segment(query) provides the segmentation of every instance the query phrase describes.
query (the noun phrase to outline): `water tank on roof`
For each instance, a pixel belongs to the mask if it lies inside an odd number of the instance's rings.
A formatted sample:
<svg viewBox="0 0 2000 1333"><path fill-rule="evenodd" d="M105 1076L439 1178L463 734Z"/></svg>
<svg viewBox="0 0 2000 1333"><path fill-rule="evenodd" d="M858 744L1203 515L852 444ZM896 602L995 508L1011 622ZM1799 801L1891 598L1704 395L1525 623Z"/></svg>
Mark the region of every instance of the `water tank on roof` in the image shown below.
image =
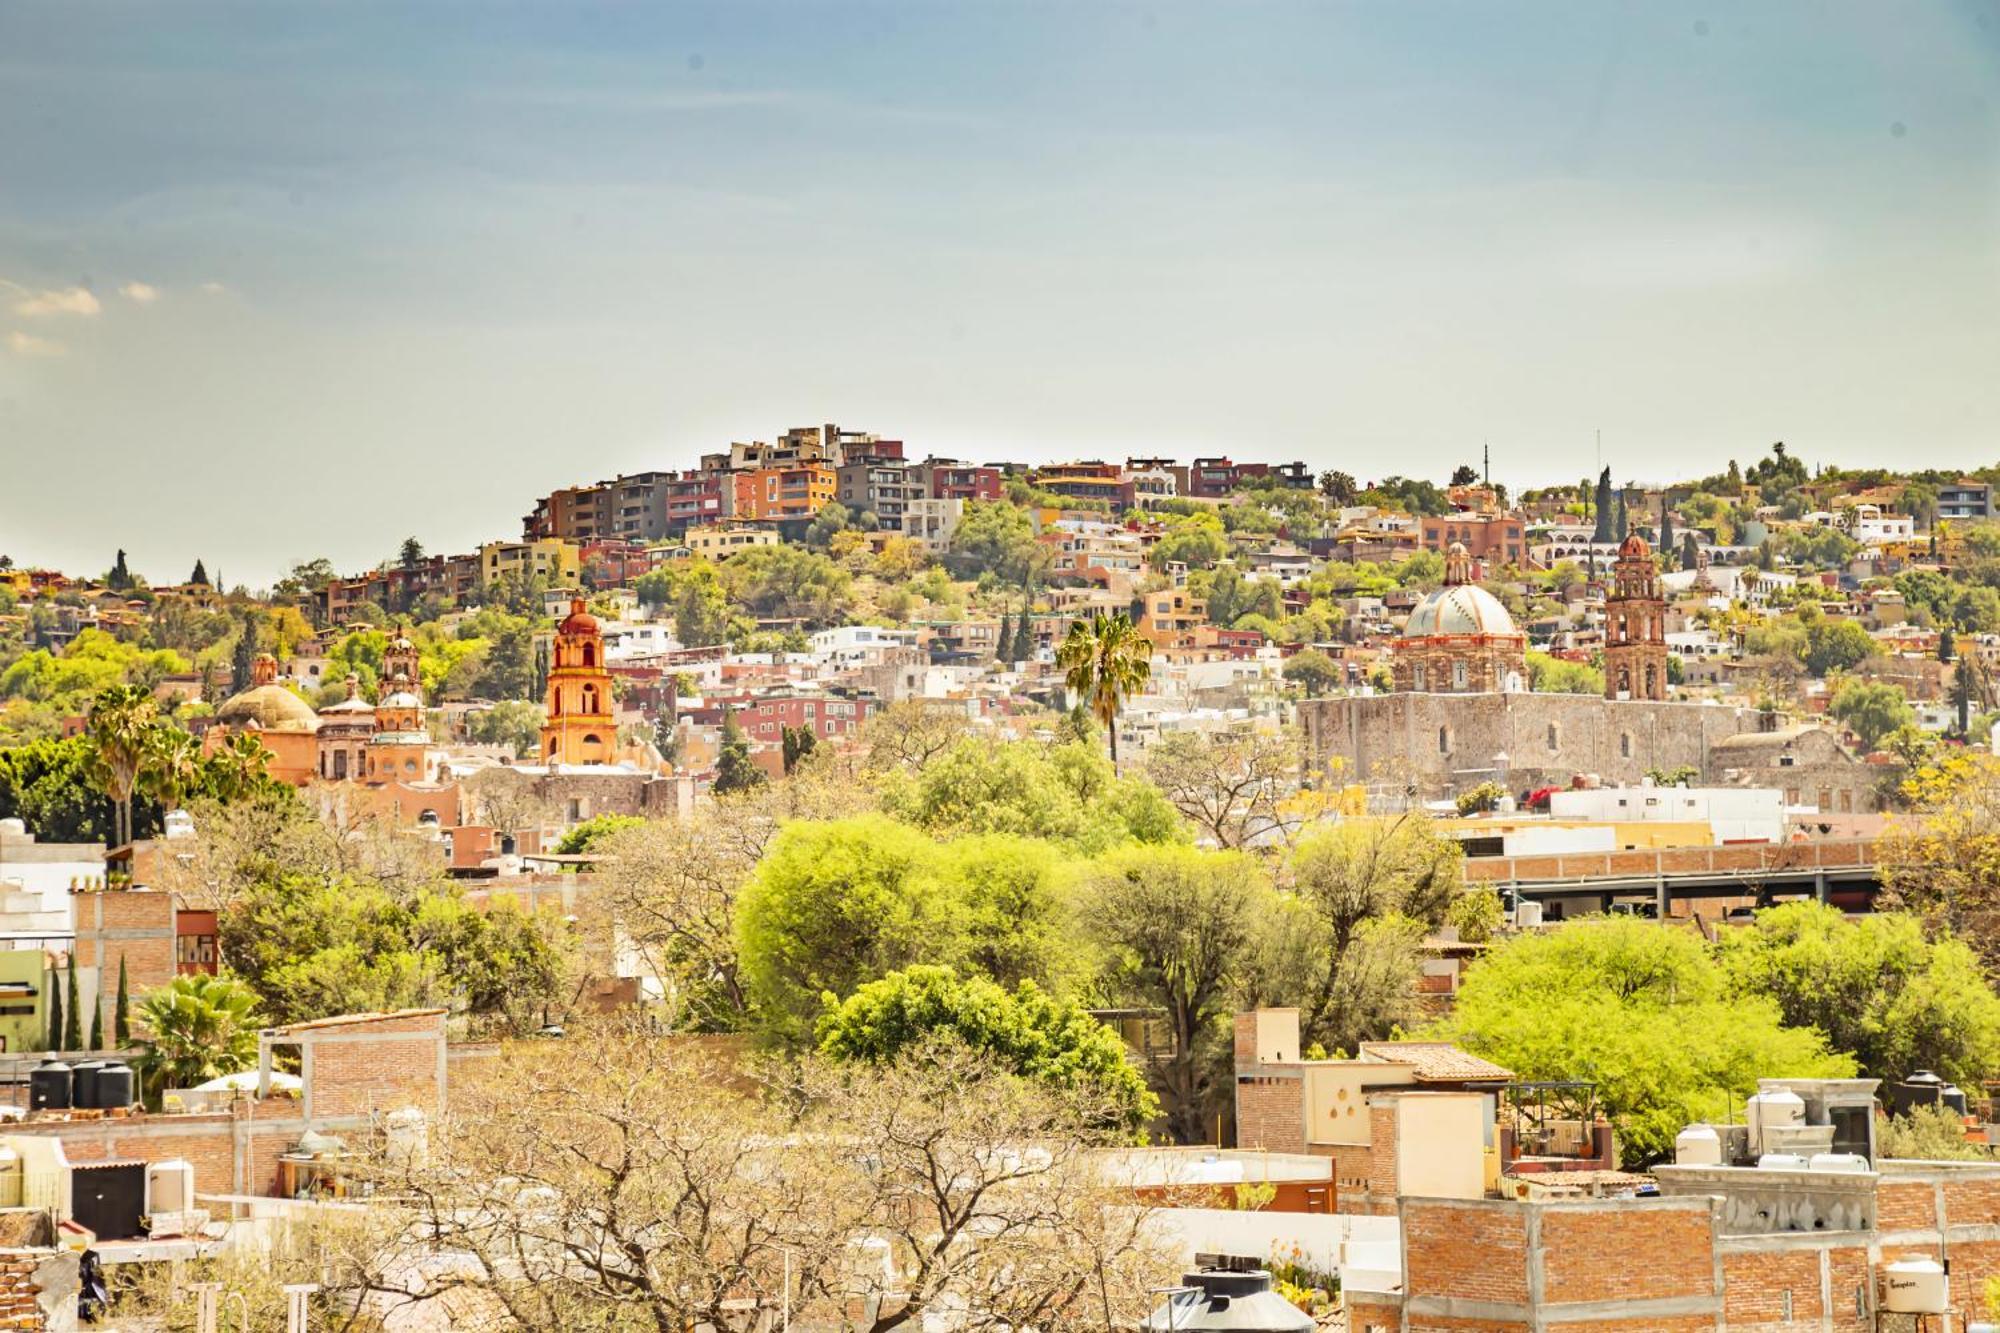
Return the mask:
<svg viewBox="0 0 2000 1333"><path fill-rule="evenodd" d="M105 1062L96 1060L86 1060L72 1063L71 1107L82 1109L98 1109L97 1077Z"/></svg>
<svg viewBox="0 0 2000 1333"><path fill-rule="evenodd" d="M1819 1171L1857 1173L1870 1171L1871 1167L1867 1158L1860 1154L1845 1152L1822 1152L1812 1154L1808 1160L1808 1170Z"/></svg>
<svg viewBox="0 0 2000 1333"><path fill-rule="evenodd" d="M1708 1125L1696 1124L1687 1127L1677 1135L1675 1142L1675 1161L1677 1165L1720 1165L1722 1161L1722 1148L1720 1136Z"/></svg>
<svg viewBox="0 0 2000 1333"><path fill-rule="evenodd" d="M56 1109L67 1109L71 1106L72 1076L69 1065L52 1058L30 1072L30 1107L35 1110Z"/></svg>
<svg viewBox="0 0 2000 1333"><path fill-rule="evenodd" d="M1949 1311L1948 1278L1943 1267L1934 1260L1919 1255L1884 1264L1882 1307L1887 1312L1917 1314L1943 1314Z"/></svg>
<svg viewBox="0 0 2000 1333"><path fill-rule="evenodd" d="M1789 1091L1759 1092L1749 1098L1746 1105L1746 1118L1750 1133L1751 1146L1755 1150L1762 1150L1765 1140L1765 1131L1772 1128L1782 1129L1804 1125L1806 1116L1805 1103L1801 1097Z"/></svg>
<svg viewBox="0 0 2000 1333"><path fill-rule="evenodd" d="M103 1109L127 1108L137 1101L134 1070L128 1065L119 1060L108 1060L96 1072L94 1106Z"/></svg>
<svg viewBox="0 0 2000 1333"><path fill-rule="evenodd" d="M1142 1333L1309 1333L1317 1327L1313 1319L1272 1289L1271 1273L1258 1267L1236 1267L1232 1260L1229 1267L1211 1266L1183 1275L1185 1290L1172 1295L1140 1324Z"/></svg>
<svg viewBox="0 0 2000 1333"><path fill-rule="evenodd" d="M11 818L0 819L0 835L12 838L20 838L26 836L26 825L22 819L9 817Z"/></svg>
<svg viewBox="0 0 2000 1333"><path fill-rule="evenodd" d="M1794 1153L1764 1153L1758 1159L1757 1165L1759 1169L1774 1170L1791 1170L1800 1171L1809 1169L1807 1157Z"/></svg>

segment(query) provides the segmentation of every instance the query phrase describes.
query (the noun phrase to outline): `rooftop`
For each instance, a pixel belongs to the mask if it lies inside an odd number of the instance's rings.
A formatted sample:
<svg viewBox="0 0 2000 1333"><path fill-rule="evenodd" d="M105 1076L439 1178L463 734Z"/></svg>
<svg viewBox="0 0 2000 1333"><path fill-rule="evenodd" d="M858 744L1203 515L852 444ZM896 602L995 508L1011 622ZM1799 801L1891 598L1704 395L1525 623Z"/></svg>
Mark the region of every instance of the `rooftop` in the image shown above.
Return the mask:
<svg viewBox="0 0 2000 1333"><path fill-rule="evenodd" d="M1474 1055L1449 1042L1402 1041L1360 1042L1358 1049L1363 1059L1405 1064L1412 1067L1416 1082L1513 1081L1514 1075L1512 1071Z"/></svg>

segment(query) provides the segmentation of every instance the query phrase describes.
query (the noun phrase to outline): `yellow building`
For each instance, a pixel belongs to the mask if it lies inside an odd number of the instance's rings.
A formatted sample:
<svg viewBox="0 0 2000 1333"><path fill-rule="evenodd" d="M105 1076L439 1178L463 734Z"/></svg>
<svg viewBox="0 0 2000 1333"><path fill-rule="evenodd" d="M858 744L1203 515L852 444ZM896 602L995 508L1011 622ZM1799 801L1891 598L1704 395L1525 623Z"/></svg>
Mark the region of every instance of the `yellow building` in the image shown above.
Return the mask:
<svg viewBox="0 0 2000 1333"><path fill-rule="evenodd" d="M480 586L484 589L505 576L523 583L534 577L542 577L552 587L573 587L579 584L581 576L580 547L557 538L543 538L529 541L486 543L480 548L479 565Z"/></svg>
<svg viewBox="0 0 2000 1333"><path fill-rule="evenodd" d="M774 528L735 524L689 527L683 540L690 553L695 556L719 561L740 551L760 546L774 546L780 543L780 536Z"/></svg>
<svg viewBox="0 0 2000 1333"><path fill-rule="evenodd" d="M586 611L583 598L572 599L571 612L557 627L545 702L547 718L541 730L541 756L546 763L568 765L607 764L614 761L617 749L612 680L604 664L602 640L598 621Z"/></svg>

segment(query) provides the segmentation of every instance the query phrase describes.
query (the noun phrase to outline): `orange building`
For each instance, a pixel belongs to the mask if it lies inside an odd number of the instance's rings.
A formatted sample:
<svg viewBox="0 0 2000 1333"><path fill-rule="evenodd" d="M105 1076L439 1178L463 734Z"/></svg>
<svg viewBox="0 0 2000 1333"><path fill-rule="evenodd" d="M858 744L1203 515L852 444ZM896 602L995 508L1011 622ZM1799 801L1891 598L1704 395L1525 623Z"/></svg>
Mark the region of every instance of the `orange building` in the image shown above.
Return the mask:
<svg viewBox="0 0 2000 1333"><path fill-rule="evenodd" d="M400 628L385 649L381 694L374 712L375 730L366 747L363 777L371 783L427 783L433 780L441 758L433 746L425 724L421 688L419 651Z"/></svg>
<svg viewBox="0 0 2000 1333"><path fill-rule="evenodd" d="M270 654L259 654L253 661L251 687L225 700L217 709L214 723L204 736L205 753L212 754L233 736L245 734L255 736L268 754L267 772L272 778L300 787L315 777L319 751L317 734L321 719L301 696L276 683L277 662Z"/></svg>
<svg viewBox="0 0 2000 1333"><path fill-rule="evenodd" d="M547 718L541 730L541 755L551 765L607 764L613 762L617 751L612 679L604 664L603 647L598 621L586 611L583 599L574 598L569 615L557 627L545 703Z"/></svg>
<svg viewBox="0 0 2000 1333"><path fill-rule="evenodd" d="M837 473L830 467L816 462L796 466L747 470L734 473L731 478L732 513L736 518L759 520L810 519L822 508L835 500L837 493Z"/></svg>

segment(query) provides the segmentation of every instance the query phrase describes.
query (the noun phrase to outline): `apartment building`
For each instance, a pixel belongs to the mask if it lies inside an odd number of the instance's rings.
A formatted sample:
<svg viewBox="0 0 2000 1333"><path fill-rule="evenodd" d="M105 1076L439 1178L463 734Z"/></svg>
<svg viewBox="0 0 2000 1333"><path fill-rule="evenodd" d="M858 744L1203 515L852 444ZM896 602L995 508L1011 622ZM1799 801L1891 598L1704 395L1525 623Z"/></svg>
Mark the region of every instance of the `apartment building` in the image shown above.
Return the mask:
<svg viewBox="0 0 2000 1333"><path fill-rule="evenodd" d="M921 493L933 499L968 501L994 501L1005 495L1005 479L1001 469L991 466L966 464L952 459L931 458L911 468Z"/></svg>
<svg viewBox="0 0 2000 1333"><path fill-rule="evenodd" d="M503 577L522 581L540 576L554 587L574 587L580 582L581 569L580 547L555 537L515 542L495 542L482 545L479 556L480 585L483 589Z"/></svg>
<svg viewBox="0 0 2000 1333"><path fill-rule="evenodd" d="M758 521L809 520L837 497L837 474L831 466L812 461L794 466L758 468L731 474L724 495L727 513L737 518Z"/></svg>
<svg viewBox="0 0 2000 1333"><path fill-rule="evenodd" d="M883 530L902 531L909 501L922 497L920 486L900 456L877 456L845 462L836 472L838 502L852 513L868 512L874 514ZM898 455L901 447L898 442L895 446Z"/></svg>

